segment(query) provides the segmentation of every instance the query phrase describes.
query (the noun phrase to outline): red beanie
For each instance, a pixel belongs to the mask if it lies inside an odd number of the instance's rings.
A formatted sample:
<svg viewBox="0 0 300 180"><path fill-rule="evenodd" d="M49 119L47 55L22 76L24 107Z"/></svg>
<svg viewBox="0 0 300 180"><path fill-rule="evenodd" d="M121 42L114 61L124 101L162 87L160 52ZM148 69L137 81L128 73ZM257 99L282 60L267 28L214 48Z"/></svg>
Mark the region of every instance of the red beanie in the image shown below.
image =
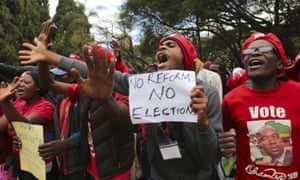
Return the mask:
<svg viewBox="0 0 300 180"><path fill-rule="evenodd" d="M112 60L110 59L115 59L114 55L107 49L106 50L106 56L108 61ZM98 57L101 58L102 56L102 49L103 47L99 44L97 44ZM92 45L88 45L88 51L90 56L94 55L92 53L93 46Z"/></svg>
<svg viewBox="0 0 300 180"><path fill-rule="evenodd" d="M176 42L179 46L183 54L184 58L184 65L185 65L184 69L187 70L193 70L195 64L194 60L199 57L198 56L194 46L190 41L186 39L181 35L178 33L176 33L162 39L159 44L160 44L166 41L167 40L172 40Z"/></svg>
<svg viewBox="0 0 300 180"><path fill-rule="evenodd" d="M280 40L279 39L275 34L271 33L266 34L259 32L254 32L244 43L242 47L242 51L246 49L251 43L257 40L265 40L273 44L276 48L279 55L280 60L283 62L284 66L288 64L288 62L287 58L285 54L285 51ZM244 61L244 56L242 53L242 61Z"/></svg>

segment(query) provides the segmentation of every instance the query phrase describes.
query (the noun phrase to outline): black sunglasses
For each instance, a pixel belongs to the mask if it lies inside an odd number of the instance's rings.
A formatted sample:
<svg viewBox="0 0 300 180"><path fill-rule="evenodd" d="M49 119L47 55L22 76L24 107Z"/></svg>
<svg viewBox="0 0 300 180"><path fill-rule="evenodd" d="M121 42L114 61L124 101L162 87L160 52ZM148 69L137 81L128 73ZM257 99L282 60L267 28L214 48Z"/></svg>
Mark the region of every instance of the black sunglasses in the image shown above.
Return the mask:
<svg viewBox="0 0 300 180"><path fill-rule="evenodd" d="M243 53L242 51L243 55L249 55L256 51L258 51L262 53L268 53L273 52L278 58L278 54L275 48L270 46L263 46L259 47L253 48L248 48L244 50L243 49Z"/></svg>

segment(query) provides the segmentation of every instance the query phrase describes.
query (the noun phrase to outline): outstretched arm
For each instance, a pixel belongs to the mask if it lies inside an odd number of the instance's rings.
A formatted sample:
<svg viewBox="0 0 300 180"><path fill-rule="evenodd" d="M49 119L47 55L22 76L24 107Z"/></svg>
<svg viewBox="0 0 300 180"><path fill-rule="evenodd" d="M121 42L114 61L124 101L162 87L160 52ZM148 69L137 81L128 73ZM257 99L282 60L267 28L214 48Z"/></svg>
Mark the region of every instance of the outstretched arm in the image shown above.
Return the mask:
<svg viewBox="0 0 300 180"><path fill-rule="evenodd" d="M3 81L11 82L15 76L20 76L23 72L28 71L33 71L37 69L37 67L35 66L17 66L9 65L2 63L0 63L0 74L2 78L3 76Z"/></svg>
<svg viewBox="0 0 300 180"><path fill-rule="evenodd" d="M114 83L114 74L115 66L114 61L110 60L108 61L106 55L105 57L106 51L103 47L102 51L103 57L98 57L97 49L97 45L92 45L93 49L93 55L92 59L89 55L87 46L84 47L84 54L86 62L88 69L88 74L87 79L82 78L78 71L76 69L72 69L72 74L74 78L81 88L81 91L91 98L96 99L103 102L103 107L112 118L111 119L117 124L121 126L125 126L129 124L129 113L128 104L120 103L116 101L112 94Z"/></svg>
<svg viewBox="0 0 300 180"><path fill-rule="evenodd" d="M58 66L61 57L62 56L58 54L47 49L47 46L44 44L45 43L37 38L35 38L34 41L35 45L28 43L23 43L23 46L30 50L20 50L19 53L19 57L21 61L21 64L25 65L32 64L36 64L40 62L48 62L48 63L53 65Z"/></svg>
<svg viewBox="0 0 300 180"><path fill-rule="evenodd" d="M105 56L99 58L98 55L97 51L97 47L94 43L93 48L93 55L92 59L89 55L87 46L84 46L84 55L85 59L88 69L88 74L87 79L83 79L76 68L71 69L71 72L74 78L81 88L82 91L88 96L94 99L97 99L101 101L105 101L111 97L112 96L112 92L114 81L113 77L114 71L115 66L113 61L107 61L107 57ZM102 54L106 54L106 50L102 47Z"/></svg>

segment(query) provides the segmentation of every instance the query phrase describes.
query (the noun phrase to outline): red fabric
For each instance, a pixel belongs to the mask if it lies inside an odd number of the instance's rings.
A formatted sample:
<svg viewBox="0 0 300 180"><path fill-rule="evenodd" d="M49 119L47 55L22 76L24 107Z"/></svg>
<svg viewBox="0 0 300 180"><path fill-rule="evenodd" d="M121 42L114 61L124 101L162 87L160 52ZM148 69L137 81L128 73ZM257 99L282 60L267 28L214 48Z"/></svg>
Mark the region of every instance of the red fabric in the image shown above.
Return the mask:
<svg viewBox="0 0 300 180"><path fill-rule="evenodd" d="M292 81L280 82L280 86L274 90L266 91L257 91L249 89L246 85L242 85L234 89L225 96L222 102L222 108L224 131L227 131L231 128L235 128L237 136L237 173L235 177L236 180L241 180L250 179L254 180L265 179L276 179L275 177L283 179L288 179L289 176L292 179L300 179L300 160L299 156L300 150L300 118L300 96L298 95L300 91L300 84ZM251 152L250 139L251 135L258 131L256 130L263 125L258 123L264 122L266 121L274 123L281 123L283 122L289 124L290 134L286 134L288 139L292 138L287 141L293 153L293 161L291 165L287 166L278 166L258 165L253 162ZM255 128L251 128L251 124L255 126ZM270 178L263 178L263 176L268 177Z"/></svg>
<svg viewBox="0 0 300 180"><path fill-rule="evenodd" d="M209 60L207 61L205 61L203 65L203 68L208 69L210 69L210 65L213 63Z"/></svg>
<svg viewBox="0 0 300 180"><path fill-rule="evenodd" d="M53 120L52 118L54 110L54 105L41 96L40 99L35 102L28 107L26 107L26 103L25 101L18 98L14 103L14 105L17 111L22 115L26 117L32 114L34 114L42 117L48 120L47 121L47 122L44 126L43 124L44 129L44 133L46 133L50 131L53 125ZM9 129L8 131L11 137L15 134L14 130L13 129ZM54 158L53 158L46 160L46 163L48 163L54 160ZM13 149L14 154L15 153L19 153L17 151Z"/></svg>
<svg viewBox="0 0 300 180"><path fill-rule="evenodd" d="M80 88L81 87L77 84L68 84L67 87L67 95L73 103L74 102L75 102L79 100L81 91Z"/></svg>
<svg viewBox="0 0 300 180"><path fill-rule="evenodd" d="M127 104L128 105L129 104L129 100L128 96L125 96L121 94L116 92L114 95L115 100L119 103Z"/></svg>
<svg viewBox="0 0 300 180"><path fill-rule="evenodd" d="M106 56L108 61L112 60L110 59L115 59L114 54L113 56L112 52L107 49L106 50ZM101 58L102 56L102 49L103 47L99 44L97 44L98 57ZM89 45L88 47L88 51L90 56L93 56L92 51L93 46Z"/></svg>
<svg viewBox="0 0 300 180"><path fill-rule="evenodd" d="M287 76L291 79L295 81L300 82L300 79L298 78L297 71L297 67L300 61L300 52L295 58L294 63L290 66L285 69L285 72Z"/></svg>
<svg viewBox="0 0 300 180"><path fill-rule="evenodd" d="M116 62L115 65L115 69L123 73L128 73L129 74L130 73L130 69L128 67L124 62L122 59L120 62Z"/></svg>
<svg viewBox="0 0 300 180"><path fill-rule="evenodd" d="M179 46L183 54L184 58L185 71L186 70L193 70L195 63L194 61L198 56L197 52L194 46L190 41L186 39L181 35L178 33L176 33L164 38L160 41L159 45L164 42L168 40L172 40L176 42Z"/></svg>
<svg viewBox="0 0 300 180"><path fill-rule="evenodd" d="M89 114L88 125L88 141L90 153L90 160L89 164L87 168L87 172L94 177L95 180L99 180L99 175L97 167L96 156L93 144L92 133L91 129L91 125L90 121L91 122L90 116Z"/></svg>
<svg viewBox="0 0 300 180"><path fill-rule="evenodd" d="M241 70L238 72L232 74L228 79L226 83L226 85L228 88L233 89L240 85L244 84L245 82L248 78L246 73L244 69L242 70Z"/></svg>
<svg viewBox="0 0 300 180"><path fill-rule="evenodd" d="M130 178L130 169L128 169L128 170L124 172L109 179L110 180L129 180Z"/></svg>
<svg viewBox="0 0 300 180"><path fill-rule="evenodd" d="M92 175L95 179L95 180L99 180L99 176L97 168L96 155L94 150L93 141L91 133L92 133L91 130L90 119L88 121L88 139L90 151L90 162L87 168L87 172ZM69 84L68 87L68 96L69 96L71 100L75 100L79 98L80 96L80 86L77 84ZM128 96L125 96L118 93L115 93L114 96L115 100L120 103L129 104ZM127 171L125 172L120 174L112 178L118 178L113 180L121 180L125 177L127 177ZM89 117L90 118L90 114Z"/></svg>
<svg viewBox="0 0 300 180"><path fill-rule="evenodd" d="M61 132L60 137L62 140L68 137L68 127L69 113L69 109L71 104L71 100L69 98L65 98L61 101L60 106L59 114L60 124ZM65 152L63 151L61 152L62 156L62 170L63 174L67 175L67 170L65 162Z"/></svg>
<svg viewBox="0 0 300 180"><path fill-rule="evenodd" d="M75 60L83 61L83 59L81 59L81 57L79 55L72 53L68 56L71 58Z"/></svg>
<svg viewBox="0 0 300 180"><path fill-rule="evenodd" d="M288 60L285 54L285 51L281 42L277 36L275 34L271 33L266 34L259 32L255 32L245 41L242 47L242 52L245 48L246 50L250 44L255 41L260 39L265 40L273 44L276 48L279 54L279 58L280 58L284 65L285 66L288 62ZM242 53L242 59L244 62L244 56Z"/></svg>
<svg viewBox="0 0 300 180"><path fill-rule="evenodd" d="M14 105L17 111L22 115L26 117L32 114L35 114L40 116L48 120L47 124L45 125L44 126L44 131L47 132L52 129L53 123L53 119L52 118L54 109L54 105L45 99L46 98L41 97L40 99L32 104L28 107L26 107L26 103L25 101L18 98L14 103Z"/></svg>
<svg viewBox="0 0 300 180"><path fill-rule="evenodd" d="M80 86L77 84L68 84L68 85L67 89L68 88L67 92L68 96L72 102L78 101L80 96L80 91L81 93ZM114 95L115 100L120 103L129 104L128 96L125 96L121 94L116 92Z"/></svg>

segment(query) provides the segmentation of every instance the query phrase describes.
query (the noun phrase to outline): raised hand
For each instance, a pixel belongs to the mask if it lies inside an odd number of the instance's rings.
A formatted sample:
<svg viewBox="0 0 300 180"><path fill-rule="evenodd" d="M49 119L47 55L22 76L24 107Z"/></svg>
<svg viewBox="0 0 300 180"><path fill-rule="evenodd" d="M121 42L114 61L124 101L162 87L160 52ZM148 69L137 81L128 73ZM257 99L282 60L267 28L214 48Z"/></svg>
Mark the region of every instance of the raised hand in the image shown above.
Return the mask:
<svg viewBox="0 0 300 180"><path fill-rule="evenodd" d="M84 55L85 59L88 69L88 74L87 79L82 78L79 73L76 69L72 69L71 72L73 76L73 77L80 86L82 91L88 96L94 99L97 99L101 101L104 101L108 99L112 96L113 85L114 83L114 78L113 80L114 75L115 65L113 60L107 61L106 53L106 49L102 47L102 57L98 57L97 47L96 43L91 46L93 47L92 51L93 55L92 59L89 55L88 48L88 46L84 46Z"/></svg>
<svg viewBox="0 0 300 180"><path fill-rule="evenodd" d="M20 82L18 77L15 77L11 83L12 84L8 85L4 82L3 81L1 82L0 95L0 102L4 102L2 101L8 100L9 97L15 93L16 89L20 83Z"/></svg>
<svg viewBox="0 0 300 180"><path fill-rule="evenodd" d="M193 112L197 114L198 125L198 129L204 131L209 128L209 122L206 116L207 112L208 102L208 97L205 95L203 86L195 86L191 91L191 99L190 106Z"/></svg>
<svg viewBox="0 0 300 180"><path fill-rule="evenodd" d="M47 48L50 49L52 45L50 42L51 36L51 34L54 28L56 28L56 26L51 20L47 20L42 23L42 29L38 37L38 40L42 41Z"/></svg>
<svg viewBox="0 0 300 180"><path fill-rule="evenodd" d="M47 51L47 49L50 49L51 45L50 41L51 37L51 33L56 26L55 26L51 20L48 20L42 23L42 29L39 35L39 36L34 39L34 44L35 42L36 46L32 44L28 43L23 43L23 46L30 50L20 50L19 53L19 57L21 61L21 64L25 65L30 64L35 64L43 61L47 61L47 55L52 54L51 51Z"/></svg>
<svg viewBox="0 0 300 180"><path fill-rule="evenodd" d="M34 41L36 45L35 47L33 44L27 43L23 43L23 46L30 50L20 50L19 53L19 57L21 61L21 64L25 65L30 64L34 64L48 60L47 59L46 52L47 54L47 48L43 41L42 41L37 38L35 38Z"/></svg>

